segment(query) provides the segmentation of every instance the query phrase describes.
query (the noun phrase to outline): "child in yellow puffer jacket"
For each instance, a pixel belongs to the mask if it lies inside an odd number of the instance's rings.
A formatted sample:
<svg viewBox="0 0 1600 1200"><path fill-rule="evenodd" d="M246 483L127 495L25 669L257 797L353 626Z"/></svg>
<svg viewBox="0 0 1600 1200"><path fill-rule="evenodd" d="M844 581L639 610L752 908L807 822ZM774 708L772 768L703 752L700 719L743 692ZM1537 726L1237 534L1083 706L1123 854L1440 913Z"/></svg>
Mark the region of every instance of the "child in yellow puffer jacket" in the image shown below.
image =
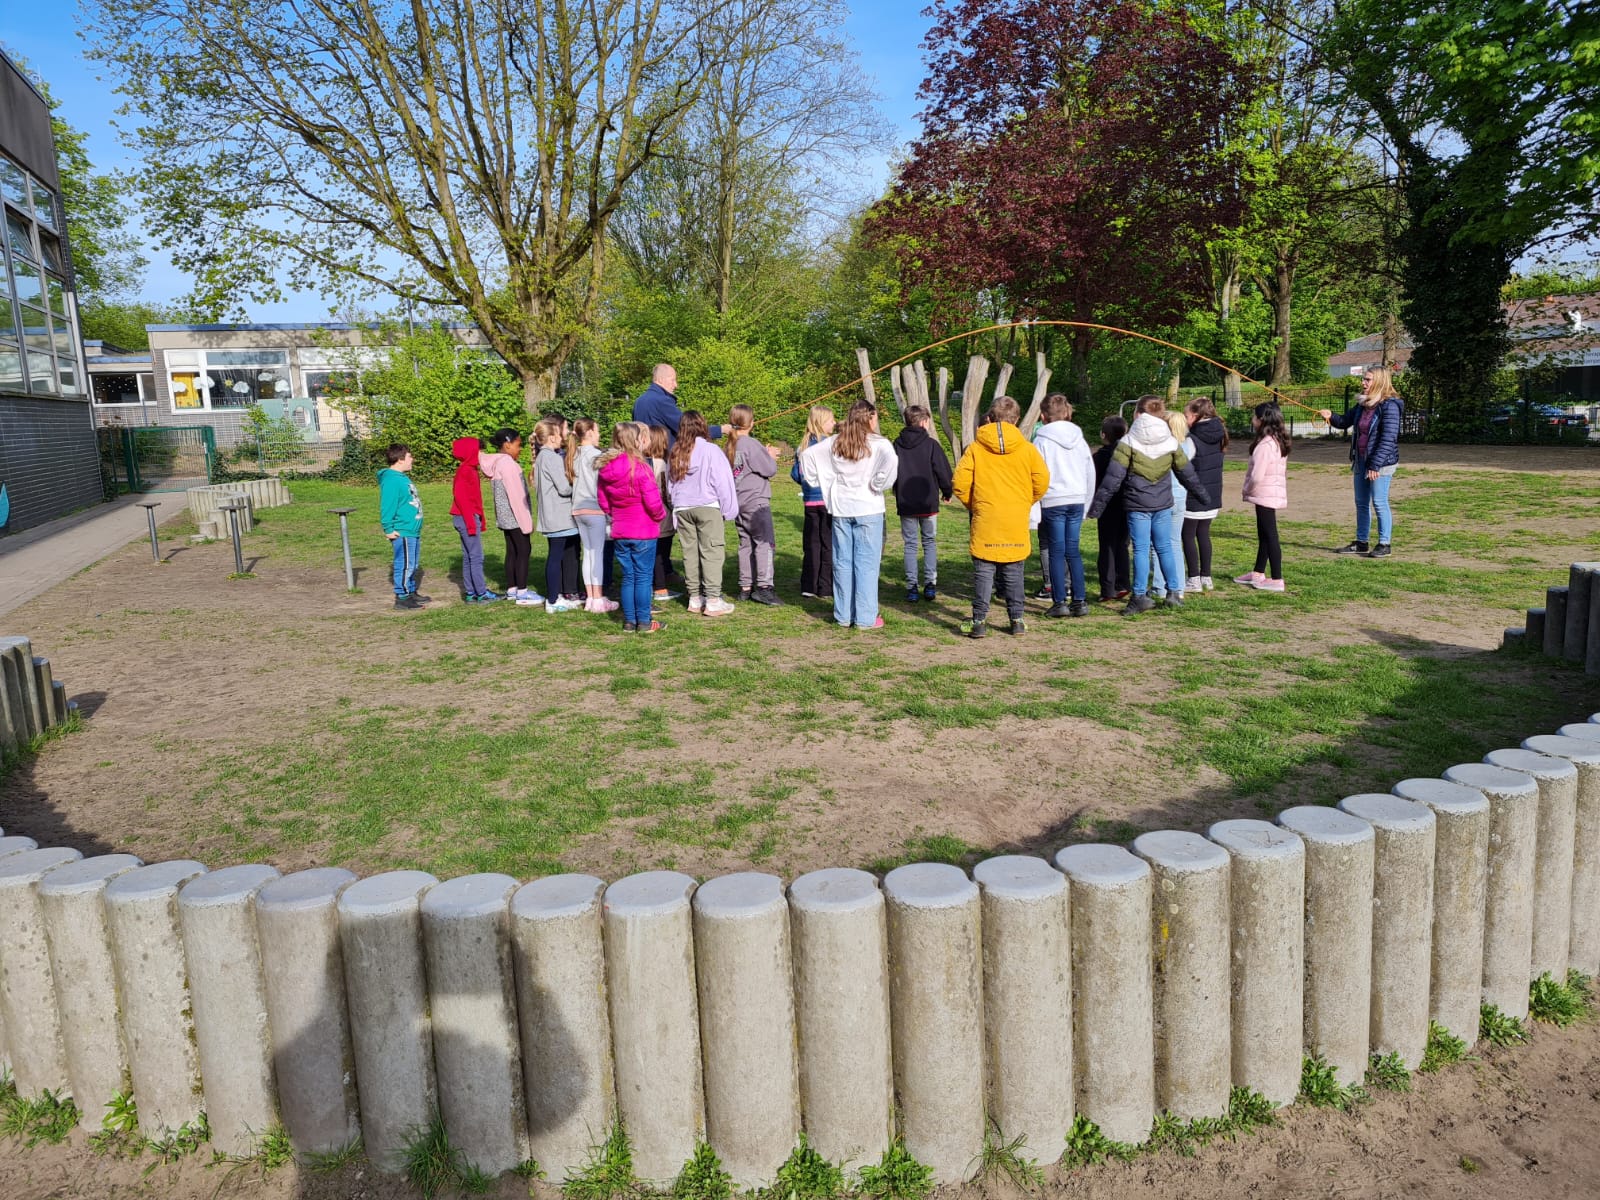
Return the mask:
<svg viewBox="0 0 1600 1200"><path fill-rule="evenodd" d="M990 601L998 575L1000 595L1007 607L1012 636L1025 632L1023 566L1030 553L1029 511L1049 488L1049 470L1041 453L1022 434L1017 424L1022 414L1018 402L1007 395L995 398L973 444L966 449L954 473L953 493L971 514L970 552L974 563L974 594L971 621L961 623L962 632L975 639L986 636Z"/></svg>

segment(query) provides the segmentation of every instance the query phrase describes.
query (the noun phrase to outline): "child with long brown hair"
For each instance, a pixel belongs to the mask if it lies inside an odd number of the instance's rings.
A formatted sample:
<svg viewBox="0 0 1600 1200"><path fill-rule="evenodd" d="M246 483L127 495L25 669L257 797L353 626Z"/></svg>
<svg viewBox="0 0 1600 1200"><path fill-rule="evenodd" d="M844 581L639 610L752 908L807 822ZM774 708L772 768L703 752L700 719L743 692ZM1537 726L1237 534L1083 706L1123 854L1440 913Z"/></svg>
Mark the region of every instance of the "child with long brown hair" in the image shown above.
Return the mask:
<svg viewBox="0 0 1600 1200"><path fill-rule="evenodd" d="M820 489L806 482L801 470L800 454L834 434L836 421L833 411L825 406L813 405L808 416L806 434L797 450L791 473L792 480L801 486L804 511L802 570L800 589L802 598L833 597L832 545L832 522Z"/></svg>
<svg viewBox="0 0 1600 1200"><path fill-rule="evenodd" d="M1250 463L1244 480L1243 499L1255 507L1258 543L1254 570L1237 577L1234 581L1259 590L1283 593L1282 558L1277 525L1277 511L1287 506L1286 467L1292 444L1279 407L1274 401L1257 405L1252 416L1253 439Z"/></svg>
<svg viewBox="0 0 1600 1200"><path fill-rule="evenodd" d="M734 477L740 512L735 522L738 535L738 563L740 598L770 606L781 604L774 590L775 535L771 509L771 480L778 470L775 449L764 445L753 435L754 411L750 405L736 404L730 410L729 420L725 428L728 439L726 451Z"/></svg>
<svg viewBox="0 0 1600 1200"><path fill-rule="evenodd" d="M659 491L667 510L659 525L656 554L653 571L654 599L661 602L670 598L669 578L673 573L670 557L675 532L668 489L669 484L667 460L670 447L670 435L666 427L659 425L646 426L648 433L646 448Z"/></svg>
<svg viewBox="0 0 1600 1200"><path fill-rule="evenodd" d="M652 618L651 586L657 534L666 510L655 481L655 475L644 453L649 427L625 421L614 426L612 448L601 457L597 490L598 503L612 521L615 548L621 569L621 605L625 632L657 632L664 626Z"/></svg>
<svg viewBox="0 0 1600 1200"><path fill-rule="evenodd" d="M870 629L884 625L877 607L886 508L885 493L893 487L898 471L898 460L891 442L879 435L876 407L867 400L853 402L839 431L801 453L801 470L806 483L820 491L833 522L834 619L838 625Z"/></svg>
<svg viewBox="0 0 1600 1200"><path fill-rule="evenodd" d="M722 598L722 576L725 557L725 522L737 518L739 511L732 470L727 458L709 439L709 430L704 416L694 409L683 413L668 460L669 491L676 529L682 537L689 612L713 617L731 614L735 607Z"/></svg>
<svg viewBox="0 0 1600 1200"><path fill-rule="evenodd" d="M1225 424L1219 417L1209 396L1196 396L1185 406L1185 414L1189 421L1189 437L1193 447L1192 464L1213 503L1203 508L1199 497L1192 495L1187 498L1182 527L1182 547L1187 577L1187 592L1196 593L1213 590L1211 522L1219 515L1222 493L1224 455L1230 440Z"/></svg>

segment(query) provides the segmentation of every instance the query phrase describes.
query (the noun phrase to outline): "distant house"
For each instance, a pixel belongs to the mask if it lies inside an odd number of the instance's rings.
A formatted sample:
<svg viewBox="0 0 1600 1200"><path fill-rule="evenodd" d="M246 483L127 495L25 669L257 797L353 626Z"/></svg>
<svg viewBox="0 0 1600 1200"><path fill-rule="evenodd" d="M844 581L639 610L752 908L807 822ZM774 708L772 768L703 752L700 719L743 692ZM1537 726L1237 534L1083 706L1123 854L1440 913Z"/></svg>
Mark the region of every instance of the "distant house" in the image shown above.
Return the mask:
<svg viewBox="0 0 1600 1200"><path fill-rule="evenodd" d="M1600 295L1573 296L1564 295L1509 302L1503 305L1513 342L1510 365L1523 368L1551 362L1558 370L1550 390L1586 401L1600 400ZM1382 363L1383 339L1380 333L1349 341L1344 351L1329 358L1328 369L1330 377L1358 376ZM1392 355L1394 370L1405 371L1415 344L1402 328Z"/></svg>

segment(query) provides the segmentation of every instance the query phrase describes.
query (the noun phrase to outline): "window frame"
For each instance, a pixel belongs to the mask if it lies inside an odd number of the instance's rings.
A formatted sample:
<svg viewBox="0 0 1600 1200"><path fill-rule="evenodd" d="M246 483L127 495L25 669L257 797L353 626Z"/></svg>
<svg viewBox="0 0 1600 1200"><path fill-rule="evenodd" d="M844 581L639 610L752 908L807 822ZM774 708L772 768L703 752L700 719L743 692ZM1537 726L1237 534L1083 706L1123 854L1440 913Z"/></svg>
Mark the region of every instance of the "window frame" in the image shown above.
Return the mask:
<svg viewBox="0 0 1600 1200"><path fill-rule="evenodd" d="M163 353L163 370L168 387L169 412L174 416L192 415L198 413L241 413L261 401L258 394L243 404L215 404L212 397L221 389L211 378L229 370L257 372L267 370L278 372L280 378L290 384L290 392L279 394L273 398L287 398L293 393L292 354L288 347L264 346L239 349L188 347L168 350ZM179 405L174 384L176 375L193 376L201 403L197 405ZM229 363L213 365L209 362L211 354L228 355L281 356L281 361L265 361Z"/></svg>

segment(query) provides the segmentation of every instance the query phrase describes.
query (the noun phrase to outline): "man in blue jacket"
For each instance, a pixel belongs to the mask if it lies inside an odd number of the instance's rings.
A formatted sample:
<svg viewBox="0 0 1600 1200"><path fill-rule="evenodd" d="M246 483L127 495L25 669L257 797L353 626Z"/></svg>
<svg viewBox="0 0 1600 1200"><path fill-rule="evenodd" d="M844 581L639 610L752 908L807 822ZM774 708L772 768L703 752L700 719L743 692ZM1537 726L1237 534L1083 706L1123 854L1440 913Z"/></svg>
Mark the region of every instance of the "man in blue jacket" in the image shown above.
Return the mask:
<svg viewBox="0 0 1600 1200"><path fill-rule="evenodd" d="M675 442L682 414L676 395L677 379L675 368L667 363L657 363L653 369L651 384L634 402L631 420L648 425L659 425L667 428L670 445ZM722 426L710 425L709 436L714 440L722 437Z"/></svg>

